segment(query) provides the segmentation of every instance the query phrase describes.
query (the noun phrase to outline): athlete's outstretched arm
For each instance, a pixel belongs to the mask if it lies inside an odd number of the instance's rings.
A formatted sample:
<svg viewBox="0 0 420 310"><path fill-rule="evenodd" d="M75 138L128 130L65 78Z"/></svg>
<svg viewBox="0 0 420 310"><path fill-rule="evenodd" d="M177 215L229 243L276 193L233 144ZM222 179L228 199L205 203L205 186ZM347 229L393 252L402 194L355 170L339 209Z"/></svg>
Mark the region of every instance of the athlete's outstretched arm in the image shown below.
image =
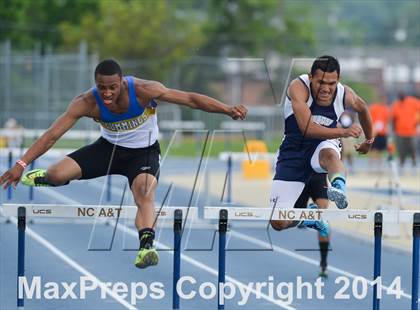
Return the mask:
<svg viewBox="0 0 420 310"><path fill-rule="evenodd" d="M358 113L359 120L363 130L366 140L362 143L360 145L356 145L356 149L359 153L364 154L368 153L372 145L374 136L373 133L373 129L372 122L368 107L364 100L355 93L350 87L346 86L345 93L346 91L345 103L346 107L350 107L351 108Z"/></svg>
<svg viewBox="0 0 420 310"><path fill-rule="evenodd" d="M306 103L309 95L307 88L297 78L289 85L288 94L291 100L293 112L300 130L305 137L321 139L333 139L343 137L358 137L361 132L360 126L354 125L348 128L327 128L312 121L312 115L310 110Z"/></svg>
<svg viewBox="0 0 420 310"><path fill-rule="evenodd" d="M21 160L28 165L51 148L59 138L73 126L79 118L86 115L87 106L81 94L71 102L66 112L65 112L47 129L45 133L38 138L34 143L25 153L22 157ZM13 167L4 173L0 178L0 185L6 188L12 184L16 186L19 181L24 170L22 166L16 163Z"/></svg>
<svg viewBox="0 0 420 310"><path fill-rule="evenodd" d="M233 119L245 119L247 112L247 108L242 105L237 105L231 107L215 99L208 96L196 93L177 90L168 88L159 82L153 81L147 81L136 86L136 90L144 94L151 99L157 99L178 104L187 106L194 109L199 109L207 112L225 114L229 116Z"/></svg>

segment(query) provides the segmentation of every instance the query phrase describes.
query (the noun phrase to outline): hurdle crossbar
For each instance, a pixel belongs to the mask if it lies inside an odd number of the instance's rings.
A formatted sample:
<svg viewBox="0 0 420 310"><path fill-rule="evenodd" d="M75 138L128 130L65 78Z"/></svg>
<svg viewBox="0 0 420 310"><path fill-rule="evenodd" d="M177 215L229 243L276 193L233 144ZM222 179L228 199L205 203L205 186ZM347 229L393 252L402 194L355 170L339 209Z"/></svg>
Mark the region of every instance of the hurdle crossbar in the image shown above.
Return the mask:
<svg viewBox="0 0 420 310"><path fill-rule="evenodd" d="M383 217L383 222L408 223L412 223L414 214L420 211L408 210L364 210L348 209L342 210L320 209L296 209L265 208L223 207L206 206L204 209L204 215L205 219L218 219L220 210L225 208L228 212L229 221L236 220L282 220L287 221L294 220L298 221L303 220L329 220L355 222L374 222L375 213L381 213Z"/></svg>
<svg viewBox="0 0 420 310"><path fill-rule="evenodd" d="M69 205L47 204L3 204L0 210L3 216L16 216L19 207L26 207L26 217L31 218L35 217L54 218L95 219L117 219L118 217L122 219L134 219L137 211L137 206L122 206L122 207L115 205ZM178 209L182 210L183 220L187 218L192 219L197 218L197 207L164 206L163 208L157 207L155 208L158 220L171 219L175 219L175 210Z"/></svg>
<svg viewBox="0 0 420 310"><path fill-rule="evenodd" d="M47 217L51 218L56 217L101 217L102 212L105 218L110 219L121 217L125 217L134 218L137 207L131 206L127 207L113 206L78 206L72 205L64 206L50 205L4 204L0 210L3 215L8 216L17 216L18 231L18 258L17 283L19 283L19 278L25 276L25 240L26 220L28 216L37 217ZM183 210L193 216L197 215L197 208L179 207L165 207L163 208L156 208L157 214L165 219L171 219L175 222L173 227L174 235L174 250L173 273L174 277L173 304L173 309L179 309L179 297L176 288L176 283L180 277L181 253L182 223L188 215L183 215ZM17 287L17 309L24 310L24 297L19 295L19 287Z"/></svg>
<svg viewBox="0 0 420 310"><path fill-rule="evenodd" d="M374 251L374 282L381 274L381 251L382 225L385 219L389 222L395 222L412 223L413 227L413 247L412 280L412 303L411 310L418 310L419 300L418 301L419 279L419 259L420 237L420 211L378 210L361 210L337 210L319 209L315 210L301 209L279 209L263 208L205 207L204 218L211 219L219 219L219 223L223 222L224 226L227 226L228 220L286 220L290 221L330 219L363 222L374 221L374 234L375 238ZM219 285L224 282L224 276L220 274L225 272L225 260L226 252L224 240L219 241L219 256ZM377 293L378 287L374 284L373 305L373 310L379 310L380 304L380 300ZM219 228L219 235L225 236L225 231ZM217 309L224 309L224 305L219 304Z"/></svg>

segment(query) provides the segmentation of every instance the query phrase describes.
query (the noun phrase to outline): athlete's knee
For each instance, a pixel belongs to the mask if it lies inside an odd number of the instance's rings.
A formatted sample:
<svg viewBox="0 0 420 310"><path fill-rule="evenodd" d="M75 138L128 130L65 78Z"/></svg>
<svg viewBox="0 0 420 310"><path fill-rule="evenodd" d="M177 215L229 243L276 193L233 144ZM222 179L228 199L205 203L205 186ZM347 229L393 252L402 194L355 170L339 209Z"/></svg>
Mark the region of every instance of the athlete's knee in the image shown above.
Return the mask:
<svg viewBox="0 0 420 310"><path fill-rule="evenodd" d="M147 190L144 187L140 186L138 187L132 188L132 190L134 198L135 201L138 206L142 206L148 204L153 203L153 194L149 192L148 194Z"/></svg>
<svg viewBox="0 0 420 310"><path fill-rule="evenodd" d="M80 179L82 176L82 172L80 167L72 158L66 157L59 162L48 167L46 175L48 182L52 184L58 185L62 185L67 184L70 180Z"/></svg>
<svg viewBox="0 0 420 310"><path fill-rule="evenodd" d="M289 227L289 225L287 221L273 220L271 220L270 223L271 226L274 230L279 231L283 230Z"/></svg>
<svg viewBox="0 0 420 310"><path fill-rule="evenodd" d="M328 208L329 200L326 198L319 198L315 200L316 205L321 209L326 209Z"/></svg>
<svg viewBox="0 0 420 310"><path fill-rule="evenodd" d="M137 206L137 207L142 208L149 205L153 205L154 203L154 199L149 195L147 196L139 194L134 194L134 200Z"/></svg>
<svg viewBox="0 0 420 310"><path fill-rule="evenodd" d="M142 199L147 199L151 194L151 187L143 183L138 183L134 182L132 186L132 191L134 195L135 198Z"/></svg>
<svg viewBox="0 0 420 310"><path fill-rule="evenodd" d="M332 149L326 148L327 149L322 149L319 155L319 160L321 167L325 167L330 165L333 163L337 162L339 159L339 158L336 152Z"/></svg>
<svg viewBox="0 0 420 310"><path fill-rule="evenodd" d="M139 174L133 181L131 187L132 190L135 195L137 194L143 196L148 196L154 193L154 189L155 189L157 184L156 179L154 176L147 174Z"/></svg>
<svg viewBox="0 0 420 310"><path fill-rule="evenodd" d="M60 185L61 185L69 181L68 177L65 171L57 165L51 165L47 170L46 176L49 183L50 182L51 184Z"/></svg>
<svg viewBox="0 0 420 310"><path fill-rule="evenodd" d="M141 206L142 205L150 203L153 203L154 199L154 186L149 185L151 184L147 184L144 182L138 181L133 182L133 183L131 187L136 204Z"/></svg>

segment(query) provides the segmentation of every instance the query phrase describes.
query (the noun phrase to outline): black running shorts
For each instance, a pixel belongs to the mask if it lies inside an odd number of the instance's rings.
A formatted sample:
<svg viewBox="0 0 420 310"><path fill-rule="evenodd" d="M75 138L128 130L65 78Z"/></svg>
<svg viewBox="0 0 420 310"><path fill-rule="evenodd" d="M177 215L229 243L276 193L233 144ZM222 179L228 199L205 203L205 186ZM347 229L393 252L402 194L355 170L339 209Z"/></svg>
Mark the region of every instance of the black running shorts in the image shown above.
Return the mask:
<svg viewBox="0 0 420 310"><path fill-rule="evenodd" d="M303 190L299 197L295 203L294 208L306 208L308 203L309 197L315 202L316 199L323 198L328 199L327 192L327 182L326 178L327 174L323 173L313 173L310 177Z"/></svg>
<svg viewBox="0 0 420 310"><path fill-rule="evenodd" d="M112 144L105 139L101 137L98 140L91 144L83 147L67 155L69 157L76 161L81 168L83 176L79 179L90 179L111 174L123 175L127 177L130 185L130 188L137 175L144 173L153 175L158 179L159 172L160 152L160 147L158 141L146 148L128 148Z"/></svg>

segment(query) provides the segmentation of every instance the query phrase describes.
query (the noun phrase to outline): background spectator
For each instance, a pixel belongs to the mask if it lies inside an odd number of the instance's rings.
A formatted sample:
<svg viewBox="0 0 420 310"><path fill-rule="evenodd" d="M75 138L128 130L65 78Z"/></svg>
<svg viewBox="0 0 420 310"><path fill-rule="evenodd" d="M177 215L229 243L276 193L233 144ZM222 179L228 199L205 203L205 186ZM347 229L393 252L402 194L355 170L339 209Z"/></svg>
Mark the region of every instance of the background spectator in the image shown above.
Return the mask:
<svg viewBox="0 0 420 310"><path fill-rule="evenodd" d="M404 92L400 92L397 99L392 106L392 121L394 130L396 137L396 143L400 161L400 165L403 166L407 156L411 158L413 166L416 166L416 145L417 127L420 121L420 100L414 97L406 96Z"/></svg>
<svg viewBox="0 0 420 310"><path fill-rule="evenodd" d="M380 102L372 103L369 108L372 119L374 129L375 139L369 156L370 160L369 167L374 171L380 171L382 166L384 153L387 149L388 139L388 128L391 117L390 109L388 107L386 103L385 98L381 98Z"/></svg>

